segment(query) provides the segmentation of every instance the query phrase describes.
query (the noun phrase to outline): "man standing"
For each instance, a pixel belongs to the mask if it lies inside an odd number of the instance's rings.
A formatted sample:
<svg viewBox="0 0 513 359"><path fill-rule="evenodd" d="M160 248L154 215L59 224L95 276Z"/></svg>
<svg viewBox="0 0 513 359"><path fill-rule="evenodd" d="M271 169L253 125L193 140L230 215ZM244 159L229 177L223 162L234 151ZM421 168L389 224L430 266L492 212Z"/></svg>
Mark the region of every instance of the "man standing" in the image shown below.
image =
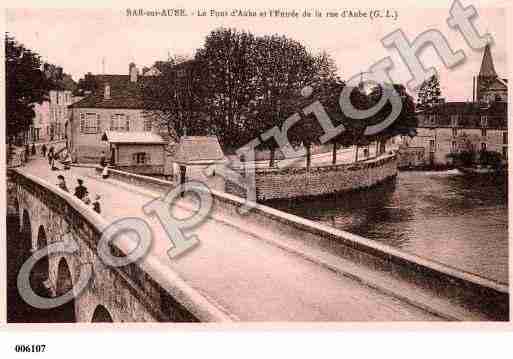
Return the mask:
<svg viewBox="0 0 513 359"><path fill-rule="evenodd" d="M75 191L74 195L81 200L83 200L83 199L88 192L87 188L83 185L83 181L82 179L78 179L77 181L79 186L75 187Z"/></svg>
<svg viewBox="0 0 513 359"><path fill-rule="evenodd" d="M100 165L102 168L106 166L106 158L105 153L103 150L101 153L100 161Z"/></svg>
<svg viewBox="0 0 513 359"><path fill-rule="evenodd" d="M41 152L43 157L46 157L46 153L47 149L46 144L43 144L41 147Z"/></svg>

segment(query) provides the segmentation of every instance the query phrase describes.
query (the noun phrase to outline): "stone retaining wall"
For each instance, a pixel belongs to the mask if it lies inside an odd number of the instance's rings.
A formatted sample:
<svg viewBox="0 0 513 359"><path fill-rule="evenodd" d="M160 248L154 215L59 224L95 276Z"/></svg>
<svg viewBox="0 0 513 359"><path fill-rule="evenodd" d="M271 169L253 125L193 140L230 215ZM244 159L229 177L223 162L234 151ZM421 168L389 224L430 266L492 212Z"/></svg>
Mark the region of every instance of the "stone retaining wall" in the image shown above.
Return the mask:
<svg viewBox="0 0 513 359"><path fill-rule="evenodd" d="M393 154L388 154L371 160L354 163L313 167L308 170L304 168L276 168L256 169L255 177L256 197L258 201L316 196L319 196L363 189L379 184L397 175L397 156ZM245 198L245 189L234 183L226 181L226 192Z"/></svg>

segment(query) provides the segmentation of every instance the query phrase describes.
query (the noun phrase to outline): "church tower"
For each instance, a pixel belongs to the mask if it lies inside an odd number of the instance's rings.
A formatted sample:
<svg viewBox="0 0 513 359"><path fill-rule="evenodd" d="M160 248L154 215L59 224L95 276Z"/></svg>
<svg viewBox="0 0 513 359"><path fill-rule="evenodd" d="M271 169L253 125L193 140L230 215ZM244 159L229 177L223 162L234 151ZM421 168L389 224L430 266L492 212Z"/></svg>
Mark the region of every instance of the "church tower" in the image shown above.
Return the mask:
<svg viewBox="0 0 513 359"><path fill-rule="evenodd" d="M490 48L490 44L486 44L480 70L477 78L475 91L476 91L476 102L506 101L507 97L507 86L504 80L500 79L496 73Z"/></svg>

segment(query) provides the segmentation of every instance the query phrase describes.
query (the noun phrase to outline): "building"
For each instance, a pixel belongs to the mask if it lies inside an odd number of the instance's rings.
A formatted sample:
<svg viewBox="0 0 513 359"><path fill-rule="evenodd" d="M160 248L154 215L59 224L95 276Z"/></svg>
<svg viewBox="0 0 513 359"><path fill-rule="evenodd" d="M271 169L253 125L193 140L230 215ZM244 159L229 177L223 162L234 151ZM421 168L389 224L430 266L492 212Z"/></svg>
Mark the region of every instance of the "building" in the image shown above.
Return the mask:
<svg viewBox="0 0 513 359"><path fill-rule="evenodd" d="M507 160L508 137L507 132L507 81L496 74L489 45L486 45L479 74L474 80L474 96L477 101L471 102L443 102L429 108L416 112L418 123L416 136L410 139L405 137L400 150L400 157L399 166L405 167L430 166L445 166L451 164L451 153L456 153L470 147L476 151L484 150L499 152L502 156L503 160Z"/></svg>
<svg viewBox="0 0 513 359"><path fill-rule="evenodd" d="M107 142L109 146L109 151L105 153L110 159L112 165L121 170L140 174L153 175L164 175L164 165L166 158L165 148L166 143L161 136L152 132L144 131L132 131L128 132L122 131L109 131L103 133L102 140Z"/></svg>
<svg viewBox="0 0 513 359"><path fill-rule="evenodd" d="M479 75L474 80L475 86L473 99L478 102L507 102L507 79L501 78L497 75L494 67L493 60L489 44L487 44L484 53Z"/></svg>
<svg viewBox="0 0 513 359"><path fill-rule="evenodd" d="M227 162L217 137L215 136L182 136L172 159L174 166L173 172L178 175L177 182L184 183L188 180L193 180L200 181L204 183L208 183L209 187L215 189L224 191L225 182L222 176L207 176L205 172L208 167L215 165L221 165Z"/></svg>
<svg viewBox="0 0 513 359"><path fill-rule="evenodd" d="M111 154L111 143L102 139L107 131L114 133L119 132L156 132L151 118L143 113L145 108L142 87L145 80L151 80L151 76L145 77L140 76L136 64L130 63L128 75L90 75L88 80L94 82L94 91L81 100L69 106L71 113L70 121L71 131L70 146L76 159L80 162L98 162L103 152ZM150 159L156 157L150 155Z"/></svg>
<svg viewBox="0 0 513 359"><path fill-rule="evenodd" d="M48 142L50 139L50 105L49 101L44 101L40 104L36 103L34 106L34 111L35 115L33 119L32 124L29 129L29 142Z"/></svg>

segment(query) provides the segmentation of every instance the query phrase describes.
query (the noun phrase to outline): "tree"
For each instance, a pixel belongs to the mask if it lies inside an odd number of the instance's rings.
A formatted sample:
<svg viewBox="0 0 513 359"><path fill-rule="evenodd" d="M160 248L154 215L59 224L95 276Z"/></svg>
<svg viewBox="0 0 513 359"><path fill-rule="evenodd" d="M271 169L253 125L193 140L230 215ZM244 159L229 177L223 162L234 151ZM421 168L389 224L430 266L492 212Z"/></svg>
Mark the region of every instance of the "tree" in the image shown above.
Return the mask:
<svg viewBox="0 0 513 359"><path fill-rule="evenodd" d="M155 65L162 74L155 76L150 76L141 80L144 105L144 115L151 119L157 127L167 129L167 134L177 142L183 135L206 135L211 134L206 123L206 114L202 111L201 88L198 84L200 80L197 75L197 67L194 61L180 57L181 61L171 58L169 62L159 62Z"/></svg>
<svg viewBox="0 0 513 359"><path fill-rule="evenodd" d="M237 147L251 139L251 127L246 126L247 122L245 118L252 103L256 98L257 85L256 81L258 68L255 64L255 58L256 44L254 35L248 32L244 32L233 29L220 28L211 32L207 37L203 48L197 50L195 58L198 70L198 77L201 87L202 107L209 117L209 126L218 136L225 147Z"/></svg>
<svg viewBox="0 0 513 359"><path fill-rule="evenodd" d="M38 54L18 43L13 37L6 33L5 38L5 49L6 87L6 137L11 142L18 134L27 132L32 124L32 120L35 115L33 107L35 103L41 103L46 99L48 92L52 87L51 80L46 77L41 68L42 63Z"/></svg>
<svg viewBox="0 0 513 359"><path fill-rule="evenodd" d="M433 106L439 103L441 94L440 85L439 80L437 76L433 75L422 83L418 91L418 95L417 104L418 109L425 109Z"/></svg>

